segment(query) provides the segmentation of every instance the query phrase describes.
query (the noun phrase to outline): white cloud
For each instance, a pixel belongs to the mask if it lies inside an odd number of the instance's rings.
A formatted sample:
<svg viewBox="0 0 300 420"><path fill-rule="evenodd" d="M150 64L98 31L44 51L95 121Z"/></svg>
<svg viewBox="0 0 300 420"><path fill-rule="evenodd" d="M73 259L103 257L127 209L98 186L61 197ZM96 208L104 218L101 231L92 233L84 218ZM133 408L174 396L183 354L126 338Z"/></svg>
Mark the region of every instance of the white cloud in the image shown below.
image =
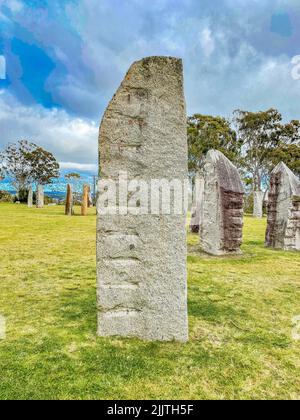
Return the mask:
<svg viewBox="0 0 300 420"><path fill-rule="evenodd" d="M21 139L27 139L40 145L50 151L53 152L58 160L64 162L74 162L77 164L93 164L97 162L98 151L98 125L92 121L72 117L62 110L55 109L49 110L43 108L39 106L27 107L17 102L15 98L4 91L0 91L0 122L1 130L0 147L3 148L10 142L15 142Z"/></svg>
<svg viewBox="0 0 300 420"><path fill-rule="evenodd" d="M205 56L208 58L212 55L215 49L215 42L213 37L212 32L209 28L204 28L206 29L203 29L200 35L200 43L203 50Z"/></svg>
<svg viewBox="0 0 300 420"><path fill-rule="evenodd" d="M3 3L3 5L9 8L13 13L17 13L22 11L24 6L24 5L21 1L17 0L4 0Z"/></svg>
<svg viewBox="0 0 300 420"><path fill-rule="evenodd" d="M59 162L60 166L60 168L65 170L67 169L72 170L76 170L82 172L91 172L97 174L98 170L98 165L94 164L83 164L71 162Z"/></svg>

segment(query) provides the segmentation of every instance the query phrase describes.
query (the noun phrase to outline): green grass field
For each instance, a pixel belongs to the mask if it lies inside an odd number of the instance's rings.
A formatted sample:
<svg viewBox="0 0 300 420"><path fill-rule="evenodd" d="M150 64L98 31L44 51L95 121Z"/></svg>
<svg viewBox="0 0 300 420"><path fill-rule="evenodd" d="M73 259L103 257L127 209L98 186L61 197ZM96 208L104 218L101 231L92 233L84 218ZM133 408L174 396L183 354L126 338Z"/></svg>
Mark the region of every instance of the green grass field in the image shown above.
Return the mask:
<svg viewBox="0 0 300 420"><path fill-rule="evenodd" d="M300 398L300 341L292 340L292 318L300 314L300 253L279 252L263 248L266 221L247 218L244 233L243 257L214 258L199 254L197 235L190 235L188 260L190 340L188 344L148 342L129 339L105 339L96 337L95 215L69 218L63 215L63 207L48 207L42 210L28 209L24 206L0 204L0 233L1 259L0 282L1 286L0 314L7 318L7 338L0 341L0 399L296 399Z"/></svg>

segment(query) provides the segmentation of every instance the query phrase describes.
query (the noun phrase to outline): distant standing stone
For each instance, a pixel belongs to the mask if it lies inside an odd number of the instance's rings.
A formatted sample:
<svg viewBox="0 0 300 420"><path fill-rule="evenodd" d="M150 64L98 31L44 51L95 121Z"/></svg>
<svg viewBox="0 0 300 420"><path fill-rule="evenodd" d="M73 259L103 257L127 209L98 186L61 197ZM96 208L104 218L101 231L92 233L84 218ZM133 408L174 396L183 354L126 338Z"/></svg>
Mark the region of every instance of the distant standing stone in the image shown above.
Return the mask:
<svg viewBox="0 0 300 420"><path fill-rule="evenodd" d="M98 335L103 336L121 336L163 341L186 341L188 337L186 249L186 210L179 215L154 214L100 215L98 198L97 254L98 270ZM178 180L184 182L187 178L187 144L185 103L183 89L183 69L181 60L167 57L149 57L133 64L105 112L100 129L100 157L101 179L119 180L119 171L126 171L129 180L141 179L149 185L153 179ZM116 207L119 213L122 208Z"/></svg>
<svg viewBox="0 0 300 420"><path fill-rule="evenodd" d="M88 185L84 185L83 190L82 202L81 209L81 215L83 216L87 216L88 210L89 192L89 187Z"/></svg>
<svg viewBox="0 0 300 420"><path fill-rule="evenodd" d="M36 207L39 208L43 208L44 206L44 189L42 185L38 185L37 187L36 200Z"/></svg>
<svg viewBox="0 0 300 420"><path fill-rule="evenodd" d="M91 190L90 186L88 186L88 208L94 207L93 206L93 202Z"/></svg>
<svg viewBox="0 0 300 420"><path fill-rule="evenodd" d="M262 218L263 216L263 208L265 193L262 191L254 191L254 205L253 216L256 218Z"/></svg>
<svg viewBox="0 0 300 420"><path fill-rule="evenodd" d="M203 221L200 234L203 250L208 253L214 255L241 254L241 249L243 230L243 218L244 190L241 178L237 169L221 152L212 149L207 155L204 172L205 172L205 191L203 215Z"/></svg>
<svg viewBox="0 0 300 420"><path fill-rule="evenodd" d="M30 185L28 192L28 200L27 205L28 203L28 208L32 208L33 206L33 190L31 186Z"/></svg>
<svg viewBox="0 0 300 420"><path fill-rule="evenodd" d="M73 194L72 187L69 183L68 185L67 183L66 205L65 203L65 214L69 216L72 216L73 214Z"/></svg>
<svg viewBox="0 0 300 420"><path fill-rule="evenodd" d="M274 170L271 175L270 188L268 196L268 223L266 237L266 246L277 249L290 250L300 250L300 181L284 163L280 163Z"/></svg>

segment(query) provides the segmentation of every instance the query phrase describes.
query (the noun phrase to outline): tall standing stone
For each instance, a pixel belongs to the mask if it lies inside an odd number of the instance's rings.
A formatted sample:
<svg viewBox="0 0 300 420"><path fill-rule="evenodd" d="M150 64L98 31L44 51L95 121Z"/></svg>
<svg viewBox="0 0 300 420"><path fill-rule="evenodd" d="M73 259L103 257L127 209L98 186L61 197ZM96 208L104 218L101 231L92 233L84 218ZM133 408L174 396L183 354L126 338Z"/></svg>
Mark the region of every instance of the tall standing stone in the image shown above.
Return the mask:
<svg viewBox="0 0 300 420"><path fill-rule="evenodd" d="M93 206L93 202L91 190L90 186L88 186L88 208L94 207Z"/></svg>
<svg viewBox="0 0 300 420"><path fill-rule="evenodd" d="M186 210L179 215L172 214L166 215L159 210L157 214L124 214L121 202L117 202L117 215L102 215L99 206L101 191L99 183L97 238L98 290L98 335L103 336L116 336L137 337L148 340L171 341L184 341L188 340L186 249ZM100 129L100 174L102 179L110 179L118 182L120 171L127 173L128 180L142 180L149 186L153 179L164 179L170 181L175 178L183 182L187 179L187 156L186 115L183 88L183 76L182 61L174 58L160 57L149 57L133 64L105 112Z"/></svg>
<svg viewBox="0 0 300 420"><path fill-rule="evenodd" d="M81 211L81 215L83 216L87 216L88 212L89 193L89 187L88 185L84 185L83 190L82 200Z"/></svg>
<svg viewBox="0 0 300 420"><path fill-rule="evenodd" d="M201 228L201 238L203 250L208 253L214 255L237 254L241 253L241 249L243 230L243 216L244 190L241 178L237 169L221 152L212 149L207 155L204 172L205 172L205 191L203 215L203 222Z"/></svg>
<svg viewBox="0 0 300 420"><path fill-rule="evenodd" d="M73 214L73 192L71 184L67 184L66 205L65 203L65 214L68 216L72 216Z"/></svg>
<svg viewBox="0 0 300 420"><path fill-rule="evenodd" d="M28 190L28 197L27 202L28 208L32 208L33 206L33 190L31 185Z"/></svg>
<svg viewBox="0 0 300 420"><path fill-rule="evenodd" d="M203 215L204 195L204 177L200 174L196 176L194 191L193 204L191 214L190 230L194 233L199 233L201 224L203 219Z"/></svg>
<svg viewBox="0 0 300 420"><path fill-rule="evenodd" d="M256 218L262 218L263 216L263 208L265 193L262 191L254 191L254 205L253 216Z"/></svg>
<svg viewBox="0 0 300 420"><path fill-rule="evenodd" d="M43 208L44 206L44 189L42 185L38 185L37 187L36 198L36 207L39 208Z"/></svg>
<svg viewBox="0 0 300 420"><path fill-rule="evenodd" d="M285 250L300 250L300 181L284 163L280 163L274 170L271 175L270 188L268 196L268 223L266 237L266 246Z"/></svg>

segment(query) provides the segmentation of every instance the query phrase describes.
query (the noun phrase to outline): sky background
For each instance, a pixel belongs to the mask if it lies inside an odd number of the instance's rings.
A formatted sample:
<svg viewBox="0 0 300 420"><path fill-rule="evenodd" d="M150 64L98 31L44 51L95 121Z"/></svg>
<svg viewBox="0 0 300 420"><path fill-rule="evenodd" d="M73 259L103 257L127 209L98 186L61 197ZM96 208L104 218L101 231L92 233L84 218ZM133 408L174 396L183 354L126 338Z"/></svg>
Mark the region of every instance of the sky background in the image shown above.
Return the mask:
<svg viewBox="0 0 300 420"><path fill-rule="evenodd" d="M0 55L5 56L7 79L0 81L0 150L7 144L24 138L37 143L54 153L64 170L76 170L89 174L97 173L97 147L98 128L103 112L133 61L152 55L171 55L183 58L185 69L185 85L188 114L201 113L230 117L236 108L254 111L275 107L281 111L285 120L300 118L300 81L292 77L292 58L300 53L300 0L153 0L148 2L143 0L0 0Z"/></svg>

